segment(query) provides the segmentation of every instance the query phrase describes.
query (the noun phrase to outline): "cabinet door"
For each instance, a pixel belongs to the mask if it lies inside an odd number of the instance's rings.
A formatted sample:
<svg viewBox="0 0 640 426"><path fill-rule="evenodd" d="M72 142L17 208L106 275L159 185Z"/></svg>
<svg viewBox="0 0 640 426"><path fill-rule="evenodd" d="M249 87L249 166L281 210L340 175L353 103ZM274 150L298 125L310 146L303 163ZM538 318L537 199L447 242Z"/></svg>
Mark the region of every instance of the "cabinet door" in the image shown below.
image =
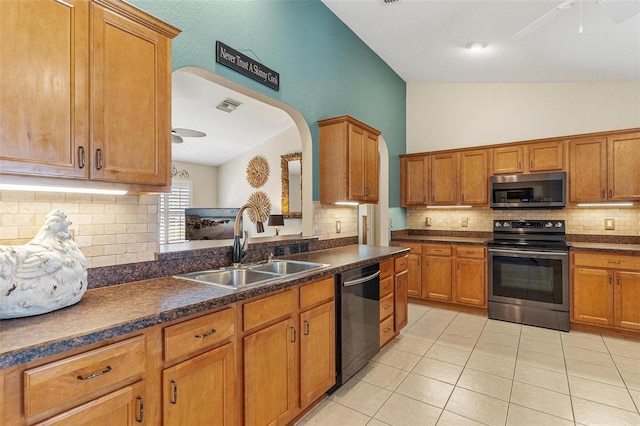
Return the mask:
<svg viewBox="0 0 640 426"><path fill-rule="evenodd" d="M349 200L360 201L366 200L365 191L365 148L367 141L367 133L362 129L349 123L348 128L348 192Z"/></svg>
<svg viewBox="0 0 640 426"><path fill-rule="evenodd" d="M636 133L609 137L607 142L608 174L608 199L611 201L619 201L640 200L640 133Z"/></svg>
<svg viewBox="0 0 640 426"><path fill-rule="evenodd" d="M0 14L2 21L0 28L0 122L0 172L45 176L60 176L72 178L88 178L88 168L82 165L82 151L88 156L88 54L88 2L72 0L62 2L50 1L0 1Z"/></svg>
<svg viewBox="0 0 640 426"><path fill-rule="evenodd" d="M378 137L367 132L366 135L364 148L365 168L365 193L366 201L371 202L377 202L379 197L379 167L378 144Z"/></svg>
<svg viewBox="0 0 640 426"><path fill-rule="evenodd" d="M164 426L175 425L231 425L236 424L236 401L235 397L236 375L233 343L229 343L223 346L164 370L163 375L163 422Z"/></svg>
<svg viewBox="0 0 640 426"><path fill-rule="evenodd" d="M615 273L615 300L614 304L615 308L615 325L624 328L636 330L640 330L640 272L621 271Z"/></svg>
<svg viewBox="0 0 640 426"><path fill-rule="evenodd" d="M452 153L448 154L435 154L430 156L431 158L430 164L431 172L430 180L431 184L431 204L436 205L455 205L457 202L457 171L458 153Z"/></svg>
<svg viewBox="0 0 640 426"><path fill-rule="evenodd" d="M428 160L429 156L422 156L420 157L412 157L404 158L401 164L401 175L404 179L403 187L400 191L404 191L404 201L403 205L407 206L412 205L426 205L428 201Z"/></svg>
<svg viewBox="0 0 640 426"><path fill-rule="evenodd" d="M473 151L465 151L460 154L460 190L461 204L466 205L488 205L488 158L486 150L475 150Z"/></svg>
<svg viewBox="0 0 640 426"><path fill-rule="evenodd" d="M329 388L335 384L336 377L335 360L335 306L333 301L309 310L300 314L301 325L300 348L300 391L301 405L303 409L323 395Z"/></svg>
<svg viewBox="0 0 640 426"><path fill-rule="evenodd" d="M493 149L493 174L522 173L524 170L524 147L521 145L517 146L514 146L498 148Z"/></svg>
<svg viewBox="0 0 640 426"><path fill-rule="evenodd" d="M409 274L408 270L406 270L396 275L395 280L395 304L394 308L395 324L395 330L397 334L408 322L408 288Z"/></svg>
<svg viewBox="0 0 640 426"><path fill-rule="evenodd" d="M91 123L92 161L91 176L94 180L157 185L169 185L170 145L170 39L142 25L95 4L91 4Z"/></svg>
<svg viewBox="0 0 640 426"><path fill-rule="evenodd" d="M37 426L111 426L115 425L122 426L144 425L146 422L144 414L144 405L145 389L144 382L141 382L110 393L45 421L37 424Z"/></svg>
<svg viewBox="0 0 640 426"><path fill-rule="evenodd" d="M486 261L483 259L457 258L456 263L456 301L460 303L481 306L486 306L487 302L486 285Z"/></svg>
<svg viewBox="0 0 640 426"><path fill-rule="evenodd" d="M606 152L606 138L589 138L585 139L569 140L569 169L568 176L569 202L573 203L584 202L598 202L606 200L607 175Z"/></svg>
<svg viewBox="0 0 640 426"><path fill-rule="evenodd" d="M258 425L281 424L287 422L296 408L296 385L297 381L296 364L297 332L294 319L288 318L243 338L244 368L244 424L249 425Z"/></svg>
<svg viewBox="0 0 640 426"><path fill-rule="evenodd" d="M612 282L613 278L611 273L605 269L583 268L573 268L573 296L572 300L573 308L573 320L602 325L613 325L613 290Z"/></svg>
<svg viewBox="0 0 640 426"><path fill-rule="evenodd" d="M408 295L416 297L422 297L422 269L421 254L416 254L410 253L408 256L408 274L407 281Z"/></svg>
<svg viewBox="0 0 640 426"><path fill-rule="evenodd" d="M452 257L446 257L428 256L426 268L427 274L427 288L428 290L427 297L432 299L450 301L452 300Z"/></svg>
<svg viewBox="0 0 640 426"><path fill-rule="evenodd" d="M529 158L529 172L558 171L564 170L564 145L563 141L558 141L556 142L548 142L532 144L528 146Z"/></svg>

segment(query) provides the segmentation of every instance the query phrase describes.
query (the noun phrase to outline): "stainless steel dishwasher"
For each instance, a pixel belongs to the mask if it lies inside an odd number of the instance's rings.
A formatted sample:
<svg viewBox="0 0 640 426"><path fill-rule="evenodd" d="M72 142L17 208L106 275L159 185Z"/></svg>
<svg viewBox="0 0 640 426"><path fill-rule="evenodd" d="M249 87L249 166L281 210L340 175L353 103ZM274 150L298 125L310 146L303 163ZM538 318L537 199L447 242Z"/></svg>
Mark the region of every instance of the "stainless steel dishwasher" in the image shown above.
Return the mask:
<svg viewBox="0 0 640 426"><path fill-rule="evenodd" d="M367 364L371 358L378 353L380 344L379 323L380 318L379 309L379 264L375 263L367 266L346 271L336 275L336 293L338 300L336 304L336 385L329 391L332 392L348 380Z"/></svg>

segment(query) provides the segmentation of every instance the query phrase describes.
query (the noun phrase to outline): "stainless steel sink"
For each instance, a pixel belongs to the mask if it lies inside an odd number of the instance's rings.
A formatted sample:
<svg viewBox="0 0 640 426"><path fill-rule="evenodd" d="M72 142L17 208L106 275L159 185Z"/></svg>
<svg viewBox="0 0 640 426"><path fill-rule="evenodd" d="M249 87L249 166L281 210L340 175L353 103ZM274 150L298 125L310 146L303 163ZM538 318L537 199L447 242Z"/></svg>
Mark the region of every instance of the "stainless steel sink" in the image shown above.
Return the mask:
<svg viewBox="0 0 640 426"><path fill-rule="evenodd" d="M256 271L270 272L282 275L287 275L294 274L327 266L324 264L309 262L286 260L274 260L274 261L251 266L249 266L250 269Z"/></svg>
<svg viewBox="0 0 640 426"><path fill-rule="evenodd" d="M291 276L296 274L323 267L328 265L319 263L287 260L277 260L270 262L243 266L238 268L223 268L216 270L207 270L178 275L174 276L177 278L190 280L198 282L222 287L228 289L237 289L266 283L273 280L287 276Z"/></svg>

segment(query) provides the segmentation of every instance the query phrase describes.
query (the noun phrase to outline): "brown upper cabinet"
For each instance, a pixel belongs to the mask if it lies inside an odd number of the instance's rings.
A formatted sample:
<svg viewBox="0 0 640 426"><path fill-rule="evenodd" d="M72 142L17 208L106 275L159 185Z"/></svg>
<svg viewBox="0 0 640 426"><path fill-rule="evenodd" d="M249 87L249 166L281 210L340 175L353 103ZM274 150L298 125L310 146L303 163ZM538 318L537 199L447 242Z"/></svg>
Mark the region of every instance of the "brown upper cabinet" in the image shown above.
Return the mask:
<svg viewBox="0 0 640 426"><path fill-rule="evenodd" d="M568 175L569 203L615 201L629 201L640 200L640 133L622 133L608 136L583 138L569 140L569 171Z"/></svg>
<svg viewBox="0 0 640 426"><path fill-rule="evenodd" d="M9 0L0 2L1 15L0 38L9 41L0 44L0 108L2 115L0 122L0 137L3 146L0 155L0 173L156 186L170 185L171 39L179 33L177 29L120 0L82 0L29 2Z"/></svg>
<svg viewBox="0 0 640 426"><path fill-rule="evenodd" d="M377 204L379 196L378 186L379 174L378 137L381 132L349 116L342 116L318 121L320 152L319 156L320 178L320 202L324 204L346 201Z"/></svg>
<svg viewBox="0 0 640 426"><path fill-rule="evenodd" d="M488 205L488 150L472 150L453 151L417 156L407 156L401 158L400 182L401 186L401 206L422 205Z"/></svg>
<svg viewBox="0 0 640 426"><path fill-rule="evenodd" d="M492 153L493 159L493 174L531 173L553 171L560 171L564 170L564 141L551 141L526 144L512 145L494 148Z"/></svg>

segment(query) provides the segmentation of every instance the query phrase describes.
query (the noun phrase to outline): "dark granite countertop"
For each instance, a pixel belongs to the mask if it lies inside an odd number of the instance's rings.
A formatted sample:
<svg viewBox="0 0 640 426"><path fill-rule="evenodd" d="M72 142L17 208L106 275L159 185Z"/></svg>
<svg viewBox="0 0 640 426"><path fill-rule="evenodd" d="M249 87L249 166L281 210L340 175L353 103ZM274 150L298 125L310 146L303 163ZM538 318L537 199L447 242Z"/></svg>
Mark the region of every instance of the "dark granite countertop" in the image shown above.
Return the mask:
<svg viewBox="0 0 640 426"><path fill-rule="evenodd" d="M400 247L379 247L359 245L352 245L289 256L285 258L324 263L330 266L300 274L292 278L283 277L263 285L235 291L181 279L166 277L98 288L88 290L80 301L75 305L42 315L0 321L0 369L6 368L140 330L155 325L201 313L222 306L326 276L397 255L408 250Z"/></svg>
<svg viewBox="0 0 640 426"><path fill-rule="evenodd" d="M434 236L416 235L405 235L403 236L395 237L391 240L400 242L401 241L423 243L445 243L462 244L483 245L492 239L491 238L479 237L468 237L454 236L438 235Z"/></svg>
<svg viewBox="0 0 640 426"><path fill-rule="evenodd" d="M571 248L575 249L596 251L600 251L615 252L620 254L635 255L640 255L640 244L617 244L598 242L583 242L569 241L568 243Z"/></svg>

